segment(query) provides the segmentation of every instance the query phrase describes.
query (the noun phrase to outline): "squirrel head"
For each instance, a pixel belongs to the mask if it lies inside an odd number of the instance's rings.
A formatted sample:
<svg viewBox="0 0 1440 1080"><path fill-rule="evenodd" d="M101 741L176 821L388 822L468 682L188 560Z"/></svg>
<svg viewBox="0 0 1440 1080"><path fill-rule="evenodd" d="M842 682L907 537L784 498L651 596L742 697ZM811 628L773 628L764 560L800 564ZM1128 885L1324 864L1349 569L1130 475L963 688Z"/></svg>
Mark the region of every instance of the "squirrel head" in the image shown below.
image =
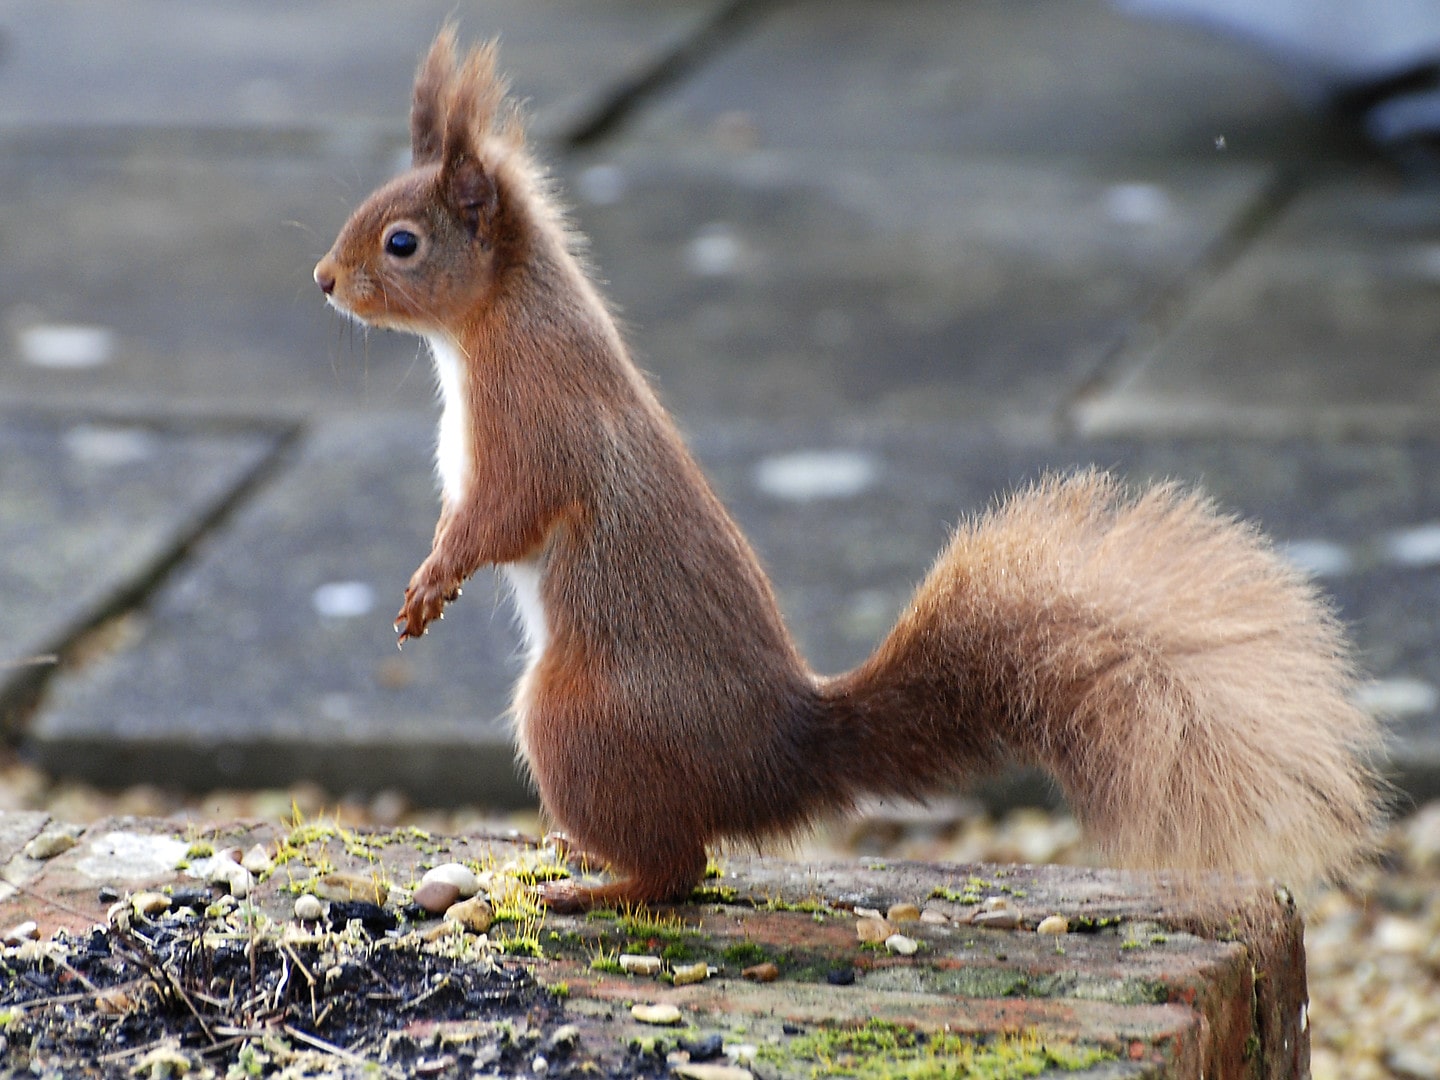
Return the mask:
<svg viewBox="0 0 1440 1080"><path fill-rule="evenodd" d="M349 218L328 254L316 265L313 277L334 307L366 324L424 334L452 329L481 303L510 264L522 223L512 220L514 201L506 197L506 186L519 182L507 166L523 153L523 133L515 107L506 96L507 84L496 72L494 42L472 50L462 63L457 61L454 27L446 26L437 37L417 73L411 115L412 168L374 192Z"/></svg>

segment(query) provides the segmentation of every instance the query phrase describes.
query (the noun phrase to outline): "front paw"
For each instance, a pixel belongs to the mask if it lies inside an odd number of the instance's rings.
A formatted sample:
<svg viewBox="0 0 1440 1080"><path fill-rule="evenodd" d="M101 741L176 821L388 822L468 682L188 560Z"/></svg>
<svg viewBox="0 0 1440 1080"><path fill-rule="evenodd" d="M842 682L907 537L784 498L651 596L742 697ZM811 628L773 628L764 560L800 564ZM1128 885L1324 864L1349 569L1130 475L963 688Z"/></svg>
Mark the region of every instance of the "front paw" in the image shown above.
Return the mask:
<svg viewBox="0 0 1440 1080"><path fill-rule="evenodd" d="M461 581L458 576L441 572L427 564L417 571L406 591L404 603L396 618L395 627L399 643L422 636L430 623L443 617L443 610L446 603L457 598L461 591Z"/></svg>

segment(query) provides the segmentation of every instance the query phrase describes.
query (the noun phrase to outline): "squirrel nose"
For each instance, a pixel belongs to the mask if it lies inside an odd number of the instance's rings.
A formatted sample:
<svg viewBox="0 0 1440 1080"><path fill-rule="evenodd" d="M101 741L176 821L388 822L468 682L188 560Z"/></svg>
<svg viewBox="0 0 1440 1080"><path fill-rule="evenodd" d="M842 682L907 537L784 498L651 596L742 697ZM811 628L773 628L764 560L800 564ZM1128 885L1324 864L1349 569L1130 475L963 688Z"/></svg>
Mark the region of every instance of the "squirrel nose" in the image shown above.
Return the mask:
<svg viewBox="0 0 1440 1080"><path fill-rule="evenodd" d="M316 283L327 296L332 294L336 284L336 277L334 271L323 261L314 268L313 276Z"/></svg>

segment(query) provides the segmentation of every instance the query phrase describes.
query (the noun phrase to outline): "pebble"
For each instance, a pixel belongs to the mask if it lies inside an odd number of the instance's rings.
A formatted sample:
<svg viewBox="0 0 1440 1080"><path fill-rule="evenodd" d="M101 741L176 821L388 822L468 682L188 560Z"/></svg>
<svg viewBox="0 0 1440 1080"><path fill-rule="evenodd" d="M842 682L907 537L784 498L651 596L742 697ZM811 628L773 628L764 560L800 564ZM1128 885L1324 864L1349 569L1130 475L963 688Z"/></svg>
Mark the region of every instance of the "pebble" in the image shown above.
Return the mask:
<svg viewBox="0 0 1440 1080"><path fill-rule="evenodd" d="M853 968L841 968L827 971L826 980L828 984L838 986L846 986L853 985L855 981L855 972Z"/></svg>
<svg viewBox="0 0 1440 1080"><path fill-rule="evenodd" d="M918 906L912 903L898 903L891 906L887 911L886 918L890 923L899 923L915 921L921 919L921 912Z"/></svg>
<svg viewBox="0 0 1440 1080"><path fill-rule="evenodd" d="M624 954L619 957L619 963L622 971L628 974L647 976L654 976L659 974L662 968L662 962L661 957L650 955Z"/></svg>
<svg viewBox="0 0 1440 1080"><path fill-rule="evenodd" d="M77 843L80 835L79 830L71 828L59 828L45 831L25 844L23 852L28 858L36 860L47 860L73 848Z"/></svg>
<svg viewBox="0 0 1440 1080"><path fill-rule="evenodd" d="M444 916L447 921L458 923L471 933L479 935L486 932L493 923L493 911L490 904L483 898L476 896L453 905L446 910Z"/></svg>
<svg viewBox="0 0 1440 1080"><path fill-rule="evenodd" d="M1014 929L1020 925L1020 913L1012 909L977 911L971 920L972 925L996 929Z"/></svg>
<svg viewBox="0 0 1440 1080"><path fill-rule="evenodd" d="M170 898L164 894L150 891L143 891L133 895L130 901L132 909L138 914L146 918L150 918L168 911L172 905Z"/></svg>
<svg viewBox="0 0 1440 1080"><path fill-rule="evenodd" d="M210 869L208 880L213 883L223 884L231 895L239 899L247 898L255 881L254 876L242 866L227 859L216 859Z"/></svg>
<svg viewBox="0 0 1440 1080"><path fill-rule="evenodd" d="M1048 935L1060 935L1067 934L1069 930L1068 920L1063 915L1055 914L1042 919L1036 928L1036 933Z"/></svg>
<svg viewBox="0 0 1440 1080"><path fill-rule="evenodd" d="M542 1055L537 1055L533 1060L531 1064L531 1071L537 1075L542 1075L548 1071L549 1064L547 1059Z"/></svg>
<svg viewBox="0 0 1440 1080"><path fill-rule="evenodd" d="M706 962L702 961L688 965L675 966L672 971L674 985L687 985L702 982L709 976L709 968Z"/></svg>
<svg viewBox="0 0 1440 1080"><path fill-rule="evenodd" d="M883 917L881 912L877 909L859 906L857 906L852 910L857 918L868 918L877 919Z"/></svg>
<svg viewBox="0 0 1440 1080"><path fill-rule="evenodd" d="M257 844L246 852L240 861L240 865L252 874L262 876L270 872L275 864L263 845Z"/></svg>
<svg viewBox="0 0 1440 1080"><path fill-rule="evenodd" d="M1009 910L1011 907L1010 901L1004 896L990 896L985 899L980 906L979 910L985 912Z"/></svg>
<svg viewBox="0 0 1440 1080"><path fill-rule="evenodd" d="M580 1028L574 1024L566 1024L555 1029L547 1041L547 1046L553 1051L567 1052L571 1050L578 1044L580 1037Z"/></svg>
<svg viewBox="0 0 1440 1080"><path fill-rule="evenodd" d="M936 925L948 925L950 920L943 912L933 909L925 909L920 914L920 921L927 924Z"/></svg>
<svg viewBox="0 0 1440 1080"><path fill-rule="evenodd" d="M388 887L386 883L374 877L342 873L330 873L319 878L315 885L315 894L322 899L334 901L361 900L383 906L388 898Z"/></svg>
<svg viewBox="0 0 1440 1080"><path fill-rule="evenodd" d="M724 1052L723 1037L717 1033L712 1033L701 1037L692 1039L680 1038L679 1043L680 1050L688 1055L688 1061L695 1062L708 1061L720 1057Z"/></svg>
<svg viewBox="0 0 1440 1080"><path fill-rule="evenodd" d="M295 918L303 922L314 922L320 920L324 914L324 905L319 897L307 893L297 897L294 906L294 912Z"/></svg>
<svg viewBox="0 0 1440 1080"><path fill-rule="evenodd" d="M860 919L856 925L857 936L861 942L870 943L881 943L894 933L894 929L886 920L876 917L866 917Z"/></svg>
<svg viewBox="0 0 1440 1080"><path fill-rule="evenodd" d="M451 882L440 880L423 880L412 896L413 903L431 914L442 914L462 899L461 890Z"/></svg>
<svg viewBox="0 0 1440 1080"><path fill-rule="evenodd" d="M743 969L741 973L743 978L760 983L768 983L776 981L780 974L778 966L772 962L765 962Z"/></svg>
<svg viewBox="0 0 1440 1080"><path fill-rule="evenodd" d="M897 933L886 938L884 943L887 950L894 954L905 956L915 955L919 946L915 940L905 935Z"/></svg>
<svg viewBox="0 0 1440 1080"><path fill-rule="evenodd" d="M637 1004L631 1007L631 1016L639 1022L654 1025L671 1025L679 1023L681 1019L681 1012L676 1006L669 1004Z"/></svg>
<svg viewBox="0 0 1440 1080"><path fill-rule="evenodd" d="M473 870L463 864L453 862L438 865L426 871L421 880L422 886L434 882L448 884L457 890L459 899L467 899L477 894L481 888L481 880Z"/></svg>
<svg viewBox="0 0 1440 1080"><path fill-rule="evenodd" d="M3 944L7 946L17 946L26 940L36 940L40 937L38 925L34 920L27 920L16 925L5 931L3 935Z"/></svg>
<svg viewBox="0 0 1440 1080"><path fill-rule="evenodd" d="M738 1066L702 1063L687 1063L674 1066L674 1074L687 1080L754 1080L754 1074L749 1070Z"/></svg>

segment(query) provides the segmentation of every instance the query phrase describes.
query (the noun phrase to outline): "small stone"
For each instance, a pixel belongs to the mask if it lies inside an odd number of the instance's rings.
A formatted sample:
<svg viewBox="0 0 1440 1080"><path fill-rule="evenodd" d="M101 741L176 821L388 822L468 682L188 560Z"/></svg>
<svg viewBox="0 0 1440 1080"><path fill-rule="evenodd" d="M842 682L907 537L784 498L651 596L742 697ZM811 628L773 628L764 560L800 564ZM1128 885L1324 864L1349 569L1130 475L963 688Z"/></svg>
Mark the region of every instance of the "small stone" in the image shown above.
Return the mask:
<svg viewBox="0 0 1440 1080"><path fill-rule="evenodd" d="M303 922L317 922L324 916L324 905L319 897L307 893L297 897L294 906L294 912L295 918Z"/></svg>
<svg viewBox="0 0 1440 1080"><path fill-rule="evenodd" d="M247 898L255 882L252 874L242 866L227 859L216 858L211 864L207 877L210 882L224 885L229 894L239 899Z"/></svg>
<svg viewBox="0 0 1440 1080"><path fill-rule="evenodd" d="M678 986L699 983L708 978L709 970L707 963L702 961L693 964L674 967L672 971L673 983Z"/></svg>
<svg viewBox="0 0 1440 1080"><path fill-rule="evenodd" d="M461 891L455 884L442 880L423 881L415 891L412 898L413 903L431 914L442 914L462 899Z"/></svg>
<svg viewBox="0 0 1440 1080"><path fill-rule="evenodd" d="M100 887L97 893L97 901L103 904L109 904L119 900L121 896L121 892L113 886L106 885Z"/></svg>
<svg viewBox="0 0 1440 1080"><path fill-rule="evenodd" d="M900 923L920 920L921 914L919 907L912 903L898 903L890 906L885 918L892 923Z"/></svg>
<svg viewBox="0 0 1440 1080"><path fill-rule="evenodd" d="M776 981L780 974L778 966L772 962L765 962L742 969L742 978L759 983L768 983Z"/></svg>
<svg viewBox="0 0 1440 1080"><path fill-rule="evenodd" d="M879 943L884 941L895 932L893 928L886 920L876 917L866 917L860 919L856 925L856 932L860 941L866 943Z"/></svg>
<svg viewBox="0 0 1440 1080"><path fill-rule="evenodd" d="M240 862L241 867L258 877L268 873L273 869L274 862L262 844L256 844L244 854Z"/></svg>
<svg viewBox="0 0 1440 1080"><path fill-rule="evenodd" d="M59 855L75 846L81 831L73 827L61 827L46 830L25 845L23 851L27 857L36 860L46 860Z"/></svg>
<svg viewBox="0 0 1440 1080"><path fill-rule="evenodd" d="M542 1075L548 1071L549 1064L547 1059L542 1055L538 1055L532 1060L531 1067L531 1071L537 1075Z"/></svg>
<svg viewBox="0 0 1440 1080"><path fill-rule="evenodd" d="M493 923L493 911L490 904L483 898L476 896L453 905L446 910L444 916L446 920L461 925L466 931L478 935L486 932Z"/></svg>
<svg viewBox="0 0 1440 1080"><path fill-rule="evenodd" d="M464 930L460 923L443 920L418 932L421 940L427 942L435 942L452 935L463 934Z"/></svg>
<svg viewBox="0 0 1440 1080"><path fill-rule="evenodd" d="M131 898L131 906L135 913L147 918L153 917L169 910L171 906L171 901L169 897L161 893L145 891L134 894Z"/></svg>
<svg viewBox="0 0 1440 1080"><path fill-rule="evenodd" d="M980 906L979 911L988 912L1007 910L1011 909L1011 904L1007 897L1001 896L991 896L986 898Z"/></svg>
<svg viewBox="0 0 1440 1080"><path fill-rule="evenodd" d="M995 929L1014 929L1020 925L1020 913L1012 909L1000 909L996 910L984 910L976 912L971 920L972 925Z"/></svg>
<svg viewBox="0 0 1440 1080"><path fill-rule="evenodd" d="M478 875L464 864L452 862L435 866L426 872L421 879L422 887L426 884L437 882L453 886L457 891L459 899L467 899L477 894L481 888L481 882Z"/></svg>
<svg viewBox="0 0 1440 1080"><path fill-rule="evenodd" d="M322 899L334 901L364 901L383 906L388 898L388 887L386 883L374 877L342 873L332 873L321 876L315 885L315 894Z"/></svg>
<svg viewBox="0 0 1440 1080"><path fill-rule="evenodd" d="M723 1037L717 1033L712 1033L701 1037L692 1039L688 1038L680 1038L679 1043L680 1050L688 1055L688 1060L694 1062L708 1061L720 1057L724 1052Z"/></svg>
<svg viewBox="0 0 1440 1080"><path fill-rule="evenodd" d="M884 943L887 951L897 955L907 956L914 955L919 946L915 940L905 935L897 933L886 938Z"/></svg>
<svg viewBox="0 0 1440 1080"><path fill-rule="evenodd" d="M654 976L659 974L662 968L662 962L661 957L650 955L624 954L619 957L619 963L622 971L628 974L646 976Z"/></svg>
<svg viewBox="0 0 1440 1080"><path fill-rule="evenodd" d="M111 1016L127 1014L135 1009L138 1003L130 987L122 985L101 990L94 998L94 1007L99 1014Z"/></svg>
<svg viewBox="0 0 1440 1080"><path fill-rule="evenodd" d="M574 1024L565 1024L555 1030L546 1042L549 1049L563 1053L569 1052L578 1044L580 1037L580 1028Z"/></svg>
<svg viewBox="0 0 1440 1080"><path fill-rule="evenodd" d="M865 918L878 919L883 917L881 912L877 909L867 907L857 906L852 910L856 917L863 919Z"/></svg>
<svg viewBox="0 0 1440 1080"><path fill-rule="evenodd" d="M1060 935L1067 934L1069 929L1068 921L1064 916L1056 914L1042 919L1036 928L1036 933L1050 935Z"/></svg>
<svg viewBox="0 0 1440 1080"><path fill-rule="evenodd" d="M950 920L943 912L933 909L928 908L920 912L920 921L927 924L934 925L948 925Z"/></svg>
<svg viewBox="0 0 1440 1080"><path fill-rule="evenodd" d="M846 986L853 985L855 981L855 973L854 968L848 968L833 969L826 972L826 980L828 984L838 986Z"/></svg>
<svg viewBox="0 0 1440 1080"><path fill-rule="evenodd" d="M12 947L17 946L24 941L36 940L40 937L38 925L34 920L26 920L5 931L3 935L3 944Z"/></svg>
<svg viewBox="0 0 1440 1080"><path fill-rule="evenodd" d="M673 1025L679 1023L681 1019L681 1012L676 1006L669 1004L637 1004L632 1006L631 1013L632 1017L639 1022L654 1025Z"/></svg>
<svg viewBox="0 0 1440 1080"><path fill-rule="evenodd" d="M754 1074L749 1070L738 1066L702 1063L686 1063L675 1066L673 1070L674 1074L687 1080L753 1080Z"/></svg>

